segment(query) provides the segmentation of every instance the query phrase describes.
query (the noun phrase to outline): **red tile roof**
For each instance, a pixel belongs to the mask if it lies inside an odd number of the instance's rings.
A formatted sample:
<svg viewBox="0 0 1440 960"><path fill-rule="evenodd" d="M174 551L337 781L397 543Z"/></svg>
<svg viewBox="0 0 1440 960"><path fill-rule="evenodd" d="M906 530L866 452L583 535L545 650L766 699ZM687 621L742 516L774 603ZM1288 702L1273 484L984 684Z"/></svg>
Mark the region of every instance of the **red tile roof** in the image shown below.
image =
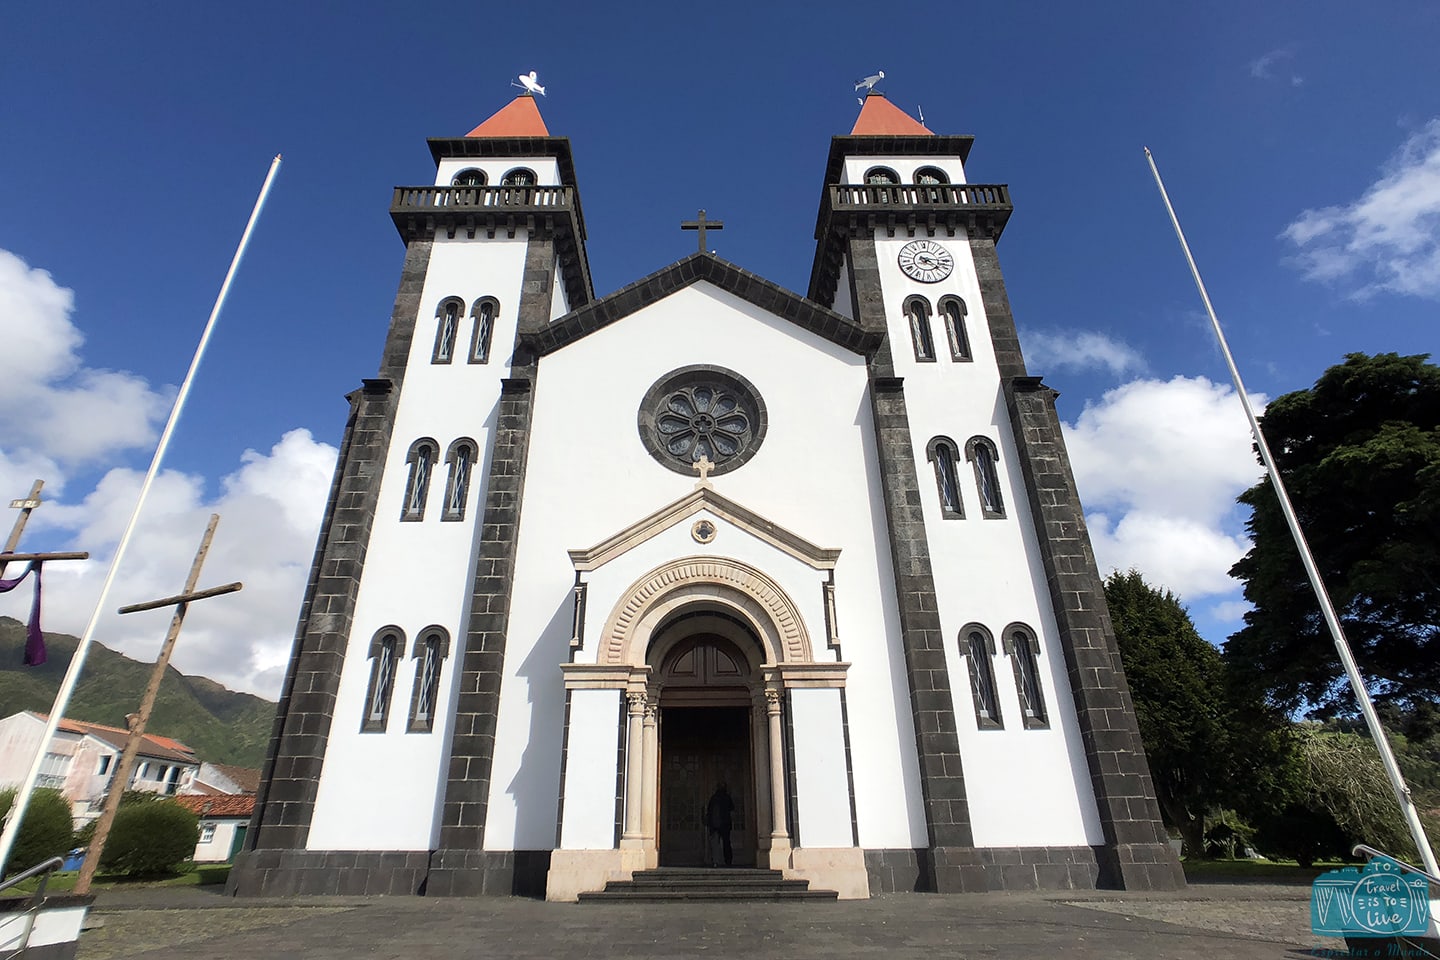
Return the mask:
<svg viewBox="0 0 1440 960"><path fill-rule="evenodd" d="M882 135L934 135L932 131L894 105L882 94L872 92L866 97L850 135L855 136Z"/></svg>
<svg viewBox="0 0 1440 960"><path fill-rule="evenodd" d="M197 764L198 760L193 750L183 743L175 739L146 733L138 753L146 757ZM74 734L94 736L118 750L123 750L129 734L126 730L116 727L62 718L57 728L61 731ZM49 720L47 714L30 711L32 715L43 721Z"/></svg>
<svg viewBox="0 0 1440 960"><path fill-rule="evenodd" d="M203 818L247 818L253 815L256 798L252 795L221 794L213 796L186 795L170 798Z"/></svg>
<svg viewBox="0 0 1440 960"><path fill-rule="evenodd" d="M503 108L469 132L466 137L546 137L550 135L533 97L527 93L518 96Z"/></svg>

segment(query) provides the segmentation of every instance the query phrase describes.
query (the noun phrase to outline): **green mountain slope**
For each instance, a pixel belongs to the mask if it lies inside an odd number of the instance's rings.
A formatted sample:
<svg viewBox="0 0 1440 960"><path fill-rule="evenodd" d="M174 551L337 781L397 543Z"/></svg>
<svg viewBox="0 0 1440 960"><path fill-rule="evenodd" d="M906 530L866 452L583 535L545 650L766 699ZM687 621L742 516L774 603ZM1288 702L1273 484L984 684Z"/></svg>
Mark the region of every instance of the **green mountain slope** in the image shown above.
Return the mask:
<svg viewBox="0 0 1440 960"><path fill-rule="evenodd" d="M167 670L146 732L184 741L202 760L258 768L262 764L277 704L250 694L234 692L207 678L186 676L171 668ZM48 711L79 641L74 636L46 633L48 663L39 667L23 666L24 624L11 618L0 616L0 717L23 710ZM153 664L138 662L96 643L92 645L66 717L124 728L126 714L136 712Z"/></svg>

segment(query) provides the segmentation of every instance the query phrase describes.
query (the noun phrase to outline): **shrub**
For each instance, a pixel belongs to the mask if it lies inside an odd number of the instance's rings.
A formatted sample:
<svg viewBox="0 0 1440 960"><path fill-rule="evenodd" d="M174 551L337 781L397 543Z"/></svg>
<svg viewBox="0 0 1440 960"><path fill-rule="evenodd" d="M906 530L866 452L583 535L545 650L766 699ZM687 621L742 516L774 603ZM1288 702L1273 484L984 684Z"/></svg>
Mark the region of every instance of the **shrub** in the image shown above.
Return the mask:
<svg viewBox="0 0 1440 960"><path fill-rule="evenodd" d="M39 788L33 793L9 860L7 873L17 873L36 865L52 857L65 855L71 847L73 832L70 804L57 789ZM11 788L0 792L0 819L7 815L17 796L17 790Z"/></svg>
<svg viewBox="0 0 1440 960"><path fill-rule="evenodd" d="M173 801L164 800L151 803L128 804L122 801L101 856L100 867L105 872L135 876L171 873L192 856L199 836L198 816Z"/></svg>

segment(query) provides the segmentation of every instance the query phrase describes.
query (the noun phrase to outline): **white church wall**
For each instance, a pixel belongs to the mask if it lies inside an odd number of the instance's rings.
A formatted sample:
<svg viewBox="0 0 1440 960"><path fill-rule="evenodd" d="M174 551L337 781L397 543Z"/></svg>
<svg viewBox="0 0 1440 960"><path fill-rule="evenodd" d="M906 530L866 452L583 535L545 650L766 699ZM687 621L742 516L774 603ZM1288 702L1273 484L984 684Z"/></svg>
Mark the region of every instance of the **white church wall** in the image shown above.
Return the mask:
<svg viewBox="0 0 1440 960"><path fill-rule="evenodd" d="M616 766L619 743L620 690L571 690L568 752L565 772L561 845L565 849L612 849L614 845Z"/></svg>
<svg viewBox="0 0 1440 960"><path fill-rule="evenodd" d="M842 714L839 689L794 689L790 693L799 832L801 846L828 848L853 846L849 799L850 793L845 764Z"/></svg>
<svg viewBox="0 0 1440 960"><path fill-rule="evenodd" d="M428 850L436 837L449 749L451 710L438 710L431 732L406 732L417 661L410 654L423 628L437 624L450 633L450 652L441 669L437 703L453 703L456 676L463 657L477 519L483 507L491 433L514 330L526 244L523 230L515 238L435 240L424 286L366 557L308 842L309 849ZM398 661L385 733L360 731L371 670L369 646L378 630L391 624L402 629L406 646ZM448 469L443 459L451 443L462 436L475 440L480 453L471 475L464 522L442 521ZM422 436L436 440L441 454L432 474L423 521L401 521L411 445ZM479 296L495 296L501 305L493 333L490 364L466 364L472 326L469 309ZM456 357L450 364L432 364L438 303L449 295L463 298L467 308L456 338Z"/></svg>
<svg viewBox="0 0 1440 960"><path fill-rule="evenodd" d="M536 175L538 185L556 185L560 183L559 165L555 158L545 157L489 159L490 158L442 158L437 166L436 185L448 186L456 174L466 169L478 169L485 173L488 186L498 186L507 172L522 167L532 170Z"/></svg>
<svg viewBox="0 0 1440 960"><path fill-rule="evenodd" d="M916 466L931 553L975 841L980 846L1073 845L1103 842L1098 816L1049 595L972 255L965 238L937 238L955 256L955 271L943 282L920 285L903 277L896 259L909 237L875 240L896 370L904 379ZM1050 729L1024 729L1009 656L1003 655L1001 630L1016 621L1034 628L1042 649L1039 662L1050 720ZM909 293L921 293L935 310L940 298L951 293L964 299L972 363L951 360L942 316L931 316L936 361L918 362L902 305ZM995 638L997 655L992 661L1005 727L1001 730L977 729L966 664L959 652L959 630L971 621L985 625ZM984 518L972 465L964 459L966 442L977 435L990 439L1000 453L1000 481L1006 516L996 519ZM926 444L939 435L954 440L962 455L957 470L965 518L948 520L942 514L933 465L927 458Z"/></svg>
<svg viewBox="0 0 1440 960"><path fill-rule="evenodd" d="M764 445L744 468L713 480L724 495L824 546L841 548L836 603L845 659L853 662L848 682L862 843L875 847L923 847L925 834L906 685L863 359L710 285L693 285L541 360L528 462L486 837L491 849L533 849L553 846L556 797L563 695L559 665L568 657L574 572L565 551L590 546L691 490L694 481L656 464L641 444L635 420L643 395L656 380L680 367L703 362L732 369L753 383L767 404L769 423ZM589 611L606 610L614 601L591 589ZM813 639L823 645L823 619L808 624ZM798 589L797 604L819 603L818 584L811 599Z"/></svg>
<svg viewBox="0 0 1440 960"><path fill-rule="evenodd" d="M552 299L550 317L551 321L569 313L570 307L561 270L557 267L551 278L552 290Z"/></svg>
<svg viewBox="0 0 1440 960"><path fill-rule="evenodd" d="M849 184L863 183L865 172L877 166L888 168L896 172L902 184L914 184L914 175L921 167L935 167L945 172L953 185L966 183L963 165L959 157L932 156L900 157L849 156L843 162L842 182Z"/></svg>

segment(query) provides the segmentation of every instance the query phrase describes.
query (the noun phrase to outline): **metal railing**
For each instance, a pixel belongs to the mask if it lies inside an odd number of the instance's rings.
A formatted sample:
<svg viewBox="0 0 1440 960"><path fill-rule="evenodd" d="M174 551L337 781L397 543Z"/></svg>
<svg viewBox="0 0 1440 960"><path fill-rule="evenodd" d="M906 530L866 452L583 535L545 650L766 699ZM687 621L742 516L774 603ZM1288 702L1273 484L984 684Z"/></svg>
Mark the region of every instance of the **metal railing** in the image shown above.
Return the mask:
<svg viewBox="0 0 1440 960"><path fill-rule="evenodd" d="M50 874L64 865L63 857L54 857L0 882L0 894L26 880L40 875L40 881L25 910L24 926L17 949L5 955L3 960L14 960L24 954L28 948L30 936L33 931L36 917L45 902L45 892Z"/></svg>

